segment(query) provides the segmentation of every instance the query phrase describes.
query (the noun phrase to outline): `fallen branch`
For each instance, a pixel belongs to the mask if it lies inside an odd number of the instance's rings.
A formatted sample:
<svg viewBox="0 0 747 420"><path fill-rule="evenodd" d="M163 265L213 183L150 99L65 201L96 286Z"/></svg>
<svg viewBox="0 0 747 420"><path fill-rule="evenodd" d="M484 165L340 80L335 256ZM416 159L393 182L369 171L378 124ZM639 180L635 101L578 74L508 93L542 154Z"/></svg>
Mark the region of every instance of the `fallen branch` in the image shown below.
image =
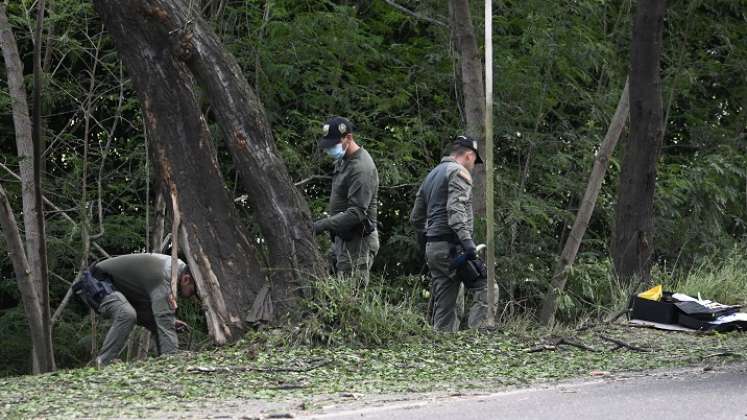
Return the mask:
<svg viewBox="0 0 747 420"><path fill-rule="evenodd" d="M311 385L304 383L282 383L275 386L271 386L265 388L267 389L278 390L283 390L302 389L307 388Z"/></svg>
<svg viewBox="0 0 747 420"><path fill-rule="evenodd" d="M193 373L210 373L223 372L227 373L244 372L280 373L281 372L302 373L311 371L327 365L331 364L332 360L324 360L306 367L298 368L274 367L265 368L248 366L202 366L188 367L186 371Z"/></svg>
<svg viewBox="0 0 747 420"><path fill-rule="evenodd" d="M529 353L535 353L545 351L555 351L557 350L557 346L549 345L538 345L527 350L526 352Z"/></svg>
<svg viewBox="0 0 747 420"><path fill-rule="evenodd" d="M730 351L725 351L723 352L715 353L707 355L702 357L704 359L715 357L735 356L736 357L744 357L742 354Z"/></svg>
<svg viewBox="0 0 747 420"><path fill-rule="evenodd" d="M604 340L613 343L618 346L610 350L615 351L621 348L626 348L633 351L642 352L650 352L653 350L635 346L627 343L621 340L616 339L600 334L599 337Z"/></svg>
<svg viewBox="0 0 747 420"><path fill-rule="evenodd" d="M544 351L556 351L561 345L565 345L578 348L579 349L592 352L599 352L599 350L585 345L583 344L564 337L561 337L550 340L548 344L541 344L531 348L527 350L527 353L532 353Z"/></svg>

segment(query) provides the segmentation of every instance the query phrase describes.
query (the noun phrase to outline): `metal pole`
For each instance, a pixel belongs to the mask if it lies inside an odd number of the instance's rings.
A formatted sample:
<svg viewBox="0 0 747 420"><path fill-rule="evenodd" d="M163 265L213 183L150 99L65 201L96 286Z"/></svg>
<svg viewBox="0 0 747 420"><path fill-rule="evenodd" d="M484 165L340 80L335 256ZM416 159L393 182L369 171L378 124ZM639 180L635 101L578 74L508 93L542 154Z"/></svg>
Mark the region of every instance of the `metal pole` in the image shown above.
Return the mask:
<svg viewBox="0 0 747 420"><path fill-rule="evenodd" d="M495 327L495 257L496 249L495 238L494 191L493 138L493 61L492 36L492 0L485 0L485 101L485 139L486 199L486 225L487 231L486 235L487 249L487 296L488 310L487 327Z"/></svg>

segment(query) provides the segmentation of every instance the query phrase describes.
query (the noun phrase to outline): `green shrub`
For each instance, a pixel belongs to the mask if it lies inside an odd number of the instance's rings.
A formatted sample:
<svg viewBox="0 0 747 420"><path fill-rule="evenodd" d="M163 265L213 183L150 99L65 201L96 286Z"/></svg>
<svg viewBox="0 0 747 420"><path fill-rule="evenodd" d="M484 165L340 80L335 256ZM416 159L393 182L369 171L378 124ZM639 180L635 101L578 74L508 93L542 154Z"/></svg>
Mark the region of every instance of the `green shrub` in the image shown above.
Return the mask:
<svg viewBox="0 0 747 420"><path fill-rule="evenodd" d="M419 303L422 299L420 287L414 287L410 294L390 293L387 287L370 284L368 286L360 285L351 278L332 277L314 282L312 296L302 301L302 320L293 330L292 339L293 343L331 345L377 346L410 340L414 337L421 337L429 334L430 330L425 320L423 308Z"/></svg>
<svg viewBox="0 0 747 420"><path fill-rule="evenodd" d="M706 259L677 281L673 282L672 291L684 293L694 297L700 296L704 299L712 300L727 304L747 304L747 261L744 257L747 252L744 245L736 246L723 258L715 257L710 257Z"/></svg>

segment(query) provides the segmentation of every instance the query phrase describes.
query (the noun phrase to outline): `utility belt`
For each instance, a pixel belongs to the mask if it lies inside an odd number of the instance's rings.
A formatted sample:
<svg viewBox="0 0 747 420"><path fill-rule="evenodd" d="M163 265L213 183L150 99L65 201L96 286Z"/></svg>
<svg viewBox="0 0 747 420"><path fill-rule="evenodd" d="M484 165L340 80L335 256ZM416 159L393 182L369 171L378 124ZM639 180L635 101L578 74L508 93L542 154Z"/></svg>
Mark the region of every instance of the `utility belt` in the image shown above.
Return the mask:
<svg viewBox="0 0 747 420"><path fill-rule="evenodd" d="M371 219L366 219L366 220L356 225L349 230L340 232L336 231L332 232L334 242L334 237L339 237L344 241L348 242L352 240L356 237L366 237L377 231L377 223L370 220Z"/></svg>
<svg viewBox="0 0 747 420"><path fill-rule="evenodd" d="M447 234L435 235L426 235L426 242L448 242L451 244L461 244L461 242L455 233L448 233Z"/></svg>
<svg viewBox="0 0 747 420"><path fill-rule="evenodd" d="M82 275L72 286L73 291L88 307L99 313L100 305L105 298L116 290L113 285L109 276L99 270L95 269L95 265L84 271ZM95 272L98 278L91 273Z"/></svg>

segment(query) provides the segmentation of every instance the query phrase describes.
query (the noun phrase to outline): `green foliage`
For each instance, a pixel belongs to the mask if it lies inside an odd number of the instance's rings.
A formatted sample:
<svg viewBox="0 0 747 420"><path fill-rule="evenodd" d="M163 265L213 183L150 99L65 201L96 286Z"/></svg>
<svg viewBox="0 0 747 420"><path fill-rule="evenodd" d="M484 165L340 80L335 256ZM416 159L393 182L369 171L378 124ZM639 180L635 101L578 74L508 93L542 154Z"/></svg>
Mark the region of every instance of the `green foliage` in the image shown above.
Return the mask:
<svg viewBox="0 0 747 420"><path fill-rule="evenodd" d="M258 0L226 2L220 14L208 16L265 106L278 147L295 181L331 172L331 163L316 148L321 122L333 113L348 116L357 126L356 138L372 153L380 171L381 246L370 288L346 287L333 281L318 285L314 293L319 302L349 304L334 308L307 302L302 341L375 345L421 333L423 282L418 276L425 266L407 220L417 186L439 159L450 138L464 128L459 76L449 30L408 16L382 2L272 0L265 20L266 2ZM497 268L504 319L530 317L545 291L583 193L596 150L606 130L628 71L632 2L526 0L497 2L494 16L496 171ZM729 277L727 253L747 237L745 118L747 33L745 1L728 0L668 1L662 74L667 126L657 173L655 262L674 281ZM152 164L148 166L141 108L112 43L88 1L56 0L48 11L47 25L54 26L44 97L47 140L45 194L78 224L81 220L84 119L83 109L93 73L87 211L94 235L104 228L98 243L113 255L144 250L152 221ZM619 171L619 150L613 158L560 307L559 320L572 323L619 306L625 291L614 282L608 257ZM48 214L52 306L56 307L66 290L81 263L80 231L54 211ZM4 245L0 245L0 332L17 339L3 350L19 369L26 368L22 315L15 279ZM24 0L8 3L11 24L17 37L29 87L34 1ZM4 66L0 66L0 155L12 170L18 167ZM87 334L76 313L63 317L55 337L75 337L58 345L61 367L84 364L74 341ZM316 218L324 211L330 188L328 180L319 178L301 187ZM228 188L238 196L244 192L234 183L235 167L219 141L221 133L208 113ZM447 1L400 1L407 8L447 22ZM0 178L21 223L20 186L3 171ZM479 2L471 2L478 43L483 25ZM205 333L198 310L184 310L201 335ZM239 206L252 235L258 235L247 206ZM723 285L734 297L739 281ZM195 346L205 341L204 335L194 336ZM125 101L118 115L120 88ZM393 311L404 311L403 319L393 318ZM100 198L103 221L98 220ZM117 129L108 135L118 117Z"/></svg>
<svg viewBox="0 0 747 420"><path fill-rule="evenodd" d="M302 318L299 324L293 326L293 341L308 344L337 345L343 344L361 346L379 346L405 342L428 334L429 328L425 321L423 308L417 304L422 300L419 287L413 288L409 294L375 285L364 286L357 283L354 279L342 277L331 277L315 281L312 285L312 295L303 301L301 309Z"/></svg>
<svg viewBox="0 0 747 420"><path fill-rule="evenodd" d="M747 305L747 262L744 257L746 249L743 245L734 247L729 253L722 257L718 256L706 258L680 279L675 281L672 287L673 291L684 293L694 297L700 296L704 299L711 300L726 304Z"/></svg>
<svg viewBox="0 0 747 420"><path fill-rule="evenodd" d="M590 329L574 333L572 340L600 350L594 353L563 345L557 351L527 352L543 338L534 331L486 334L466 332L425 337L421 340L374 348L279 346L271 342L277 330L259 333L236 345L209 352L180 354L141 362L111 365L102 370L87 368L61 371L51 374L0 379L0 418L152 417L209 417L218 414L232 417L251 416L251 401L264 410L259 416L268 417L268 405L293 404L292 412L298 412L298 400L304 401L305 411L318 404L329 405L352 393L365 395L428 392L455 393L469 389L486 393L564 378L588 378L592 371L605 371L611 374L689 366L699 368L744 360L746 339L744 334L707 335L677 334L652 330L611 327L603 331ZM600 333L641 347L650 348L651 352L612 351L613 345L599 338ZM237 401L249 403L249 407L236 405ZM714 352L729 356L713 358Z"/></svg>

